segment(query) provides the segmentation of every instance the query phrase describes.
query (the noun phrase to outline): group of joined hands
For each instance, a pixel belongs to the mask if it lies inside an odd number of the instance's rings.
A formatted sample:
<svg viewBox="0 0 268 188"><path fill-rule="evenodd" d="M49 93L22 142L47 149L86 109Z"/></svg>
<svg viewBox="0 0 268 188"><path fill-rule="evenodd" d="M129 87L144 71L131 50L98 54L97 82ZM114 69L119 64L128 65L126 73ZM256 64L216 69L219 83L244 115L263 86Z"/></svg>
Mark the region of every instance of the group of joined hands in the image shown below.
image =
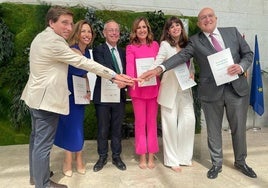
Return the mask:
<svg viewBox="0 0 268 188"><path fill-rule="evenodd" d="M140 83L141 86L145 81L146 81L155 76L159 76L163 71L161 67L159 66L157 67L149 70L145 72L140 76L138 78L134 78L124 74L118 74L114 77L113 82L117 84L119 88L123 88L127 86L135 87L135 81ZM241 66L238 64L234 64L230 66L229 66L227 70L228 74L232 76L235 75L243 73L242 69L241 71ZM191 78L194 79L194 75L191 75Z"/></svg>
<svg viewBox="0 0 268 188"><path fill-rule="evenodd" d="M145 72L140 76L136 78L134 78L124 74L118 74L113 78L113 82L116 83L119 88L123 88L127 86L134 87L135 87L135 82L139 82L141 86L145 81L147 81L151 78L157 75L160 75L162 71L161 67L159 71L159 68L154 68L156 69L149 70Z"/></svg>

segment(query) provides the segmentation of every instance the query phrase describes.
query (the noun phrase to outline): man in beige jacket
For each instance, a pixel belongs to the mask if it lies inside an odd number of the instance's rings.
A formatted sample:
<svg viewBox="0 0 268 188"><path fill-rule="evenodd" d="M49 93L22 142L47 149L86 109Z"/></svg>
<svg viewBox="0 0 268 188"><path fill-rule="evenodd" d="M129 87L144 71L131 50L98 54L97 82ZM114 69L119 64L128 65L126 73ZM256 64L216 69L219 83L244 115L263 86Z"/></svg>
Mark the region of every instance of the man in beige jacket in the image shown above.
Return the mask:
<svg viewBox="0 0 268 188"><path fill-rule="evenodd" d="M21 97L29 107L32 121L32 130L30 138L29 158L30 174L31 183L34 183L36 188L59 187L63 188L67 187L66 185L58 184L50 180L50 171L49 167L50 157L50 152L54 142L54 138L58 122L59 114L69 114L69 94L67 82L68 63L78 68L84 69L114 82L120 87L124 87L128 85L132 86L134 81L129 77L125 75L118 75L113 71L101 65L94 61L83 56L79 55L70 49L66 40L71 32L73 24L73 14L68 9L58 6L51 7L46 15L47 28L36 36L31 45L30 52L30 71L29 78Z"/></svg>

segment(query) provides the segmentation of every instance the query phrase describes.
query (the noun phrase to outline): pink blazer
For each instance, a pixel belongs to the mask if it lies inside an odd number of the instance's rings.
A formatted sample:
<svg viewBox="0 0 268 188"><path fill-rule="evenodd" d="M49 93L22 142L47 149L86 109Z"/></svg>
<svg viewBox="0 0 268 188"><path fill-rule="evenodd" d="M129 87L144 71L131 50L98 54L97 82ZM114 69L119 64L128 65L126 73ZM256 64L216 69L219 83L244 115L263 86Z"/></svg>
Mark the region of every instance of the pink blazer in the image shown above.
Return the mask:
<svg viewBox="0 0 268 188"><path fill-rule="evenodd" d="M142 45L133 45L131 44L126 46L126 63L127 61L126 68L126 74L132 77L137 77L136 66L136 59L141 58L147 58L152 57L155 59L159 49L159 45L156 41L152 41L154 42L149 46L144 44ZM160 80L157 77L157 84L156 86L138 87L138 83L135 83L135 88L129 87L128 89L128 93L131 97L132 98L138 98L149 99L157 97L158 93Z"/></svg>

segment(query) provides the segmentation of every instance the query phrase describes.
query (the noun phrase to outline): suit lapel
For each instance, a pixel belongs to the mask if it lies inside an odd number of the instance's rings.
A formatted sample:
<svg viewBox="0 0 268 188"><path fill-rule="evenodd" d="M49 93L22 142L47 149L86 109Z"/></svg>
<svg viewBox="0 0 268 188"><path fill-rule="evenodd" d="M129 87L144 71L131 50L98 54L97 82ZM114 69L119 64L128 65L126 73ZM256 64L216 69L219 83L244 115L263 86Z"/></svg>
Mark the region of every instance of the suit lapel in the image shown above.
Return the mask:
<svg viewBox="0 0 268 188"><path fill-rule="evenodd" d="M123 70L124 75L126 72L125 73L126 69L126 55L123 49L119 48L118 49L121 61L121 63Z"/></svg>
<svg viewBox="0 0 268 188"><path fill-rule="evenodd" d="M110 50L107 44L105 42L103 46L104 47L104 51L108 58L106 59L106 63L108 67L114 70L113 66L112 57Z"/></svg>
<svg viewBox="0 0 268 188"><path fill-rule="evenodd" d="M219 31L221 35L226 49L230 47L231 46L228 44L232 44L232 40L230 36L230 34L228 37L228 32L225 31L228 31L220 28L218 28Z"/></svg>
<svg viewBox="0 0 268 188"><path fill-rule="evenodd" d="M212 53L216 52L216 51L208 39L203 32L200 32L199 35L199 39L200 43L204 46L202 47L209 49L207 50L214 52Z"/></svg>

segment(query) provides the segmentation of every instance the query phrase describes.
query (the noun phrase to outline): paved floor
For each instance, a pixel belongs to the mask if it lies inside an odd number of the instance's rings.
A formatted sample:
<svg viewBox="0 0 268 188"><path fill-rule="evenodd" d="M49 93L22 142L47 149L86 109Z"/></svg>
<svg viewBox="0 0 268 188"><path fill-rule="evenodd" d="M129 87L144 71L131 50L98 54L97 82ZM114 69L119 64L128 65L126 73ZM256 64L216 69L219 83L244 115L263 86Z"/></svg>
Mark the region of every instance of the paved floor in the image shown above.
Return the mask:
<svg viewBox="0 0 268 188"><path fill-rule="evenodd" d="M259 178L255 179L249 178L233 168L233 153L231 143L231 134L227 131L223 131L224 155L224 160L223 171L219 175L217 179L213 180L207 179L206 175L207 171L211 166L207 148L206 135L206 131L204 128L201 134L196 134L195 139L193 167L182 167L182 173L176 173L163 165L163 156L161 152L156 155L156 168L152 170L148 169L144 170L139 169L136 155L134 153L134 142L132 138L123 141L123 149L122 158L125 162L127 166L127 171L121 171L112 165L110 158L104 169L98 172L93 172L92 168L97 159L96 150L96 141L86 141L84 149L84 159L86 163L87 171L85 175L74 173L72 177L63 177L61 170L62 166L63 152L60 148L54 147L51 154L51 169L55 174L52 179L57 182L67 184L69 188L123 188L127 187L134 188L138 187L147 188L230 188L268 188L268 127L264 127L259 131L247 130L248 153L247 162L256 172ZM31 188L35 186L29 186L28 165L28 145L17 145L13 146L0 146L0 188ZM162 142L160 137L159 140L160 146L162 152Z"/></svg>

